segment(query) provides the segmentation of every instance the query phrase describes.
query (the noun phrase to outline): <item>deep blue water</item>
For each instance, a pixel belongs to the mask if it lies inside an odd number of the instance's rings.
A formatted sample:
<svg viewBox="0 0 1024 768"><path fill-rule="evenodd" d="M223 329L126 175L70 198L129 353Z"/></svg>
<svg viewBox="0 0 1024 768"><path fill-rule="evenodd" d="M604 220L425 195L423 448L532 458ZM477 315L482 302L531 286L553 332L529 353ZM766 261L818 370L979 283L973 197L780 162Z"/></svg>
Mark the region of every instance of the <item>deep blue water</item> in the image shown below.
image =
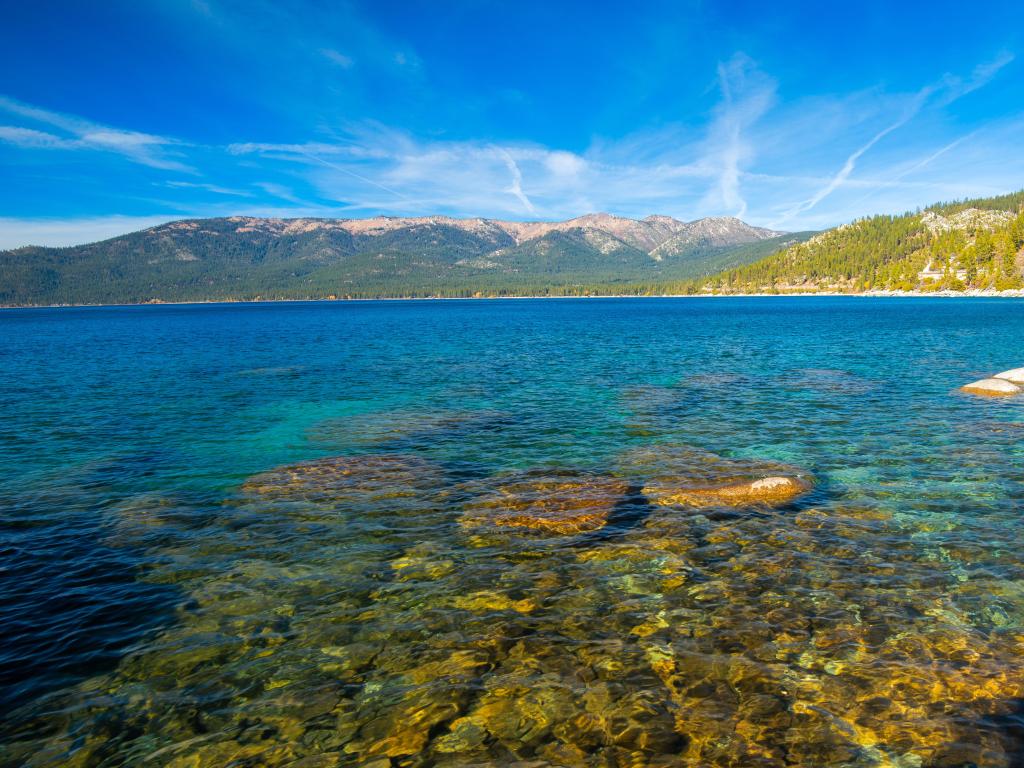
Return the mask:
<svg viewBox="0 0 1024 768"><path fill-rule="evenodd" d="M154 752L153 765L390 765L690 765L1020 765L1024 637L1024 398L979 399L955 391L966 382L1024 364L1024 303L1000 299L775 298L311 303L0 310L0 711L0 763L41 765L132 765ZM596 534L520 537L468 529L466 510L508 481L561 472L629 480L620 514ZM646 481L675 471L672 456L692 448L813 477L813 491L780 507L677 508L652 504ZM355 492L249 492L245 480L275 468L332 456L355 457Z"/></svg>

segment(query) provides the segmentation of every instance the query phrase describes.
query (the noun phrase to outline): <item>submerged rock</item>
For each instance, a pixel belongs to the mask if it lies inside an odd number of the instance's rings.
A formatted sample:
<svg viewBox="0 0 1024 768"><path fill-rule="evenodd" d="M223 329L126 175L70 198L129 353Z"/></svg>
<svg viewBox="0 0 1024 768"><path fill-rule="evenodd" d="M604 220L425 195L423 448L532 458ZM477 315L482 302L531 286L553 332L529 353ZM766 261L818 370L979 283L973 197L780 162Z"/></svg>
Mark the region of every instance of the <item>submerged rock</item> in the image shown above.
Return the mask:
<svg viewBox="0 0 1024 768"><path fill-rule="evenodd" d="M754 492L757 505L811 481L797 469L773 462L740 461L668 444L625 453L616 477L563 469L499 475L443 493L417 491L445 479L436 466L411 456L352 456L283 467L250 479L241 503L225 509L225 523L184 543L172 567L186 594L176 620L116 666L46 706L52 730L28 733L0 762L40 768L121 764L143 754L153 766L440 768L513 765L790 768L910 766L1004 768L1020 760L1015 730L1024 693L1021 563L1018 547L978 521L943 533L929 533L897 503L819 499L815 507L783 512L696 508L686 515L669 504L727 505ZM631 491L643 485L658 504L633 525L588 540L539 537L536 547L514 534L551 534L576 516L597 515L593 524L643 504ZM356 510L339 526L309 525L306 508L322 508L334 520L339 506ZM484 525L505 549L466 547ZM164 518L162 501L140 507L140 525ZM458 513L473 533L453 536L450 523Z"/></svg>
<svg viewBox="0 0 1024 768"><path fill-rule="evenodd" d="M546 533L565 535L596 530L604 526L615 509L628 495L629 487L627 482L619 478L556 469L552 470L536 470L514 475L495 484L493 490L465 506L461 524L468 528L492 526L531 529Z"/></svg>
<svg viewBox="0 0 1024 768"><path fill-rule="evenodd" d="M121 500L108 508L111 533L103 540L110 546L146 546L158 541L165 541L187 536L189 526L195 524L198 513L179 499L148 493Z"/></svg>
<svg viewBox="0 0 1024 768"><path fill-rule="evenodd" d="M966 393L989 397L1010 396L1019 394L1023 391L1021 387L1009 380L997 377L979 380L961 387L961 391Z"/></svg>
<svg viewBox="0 0 1024 768"><path fill-rule="evenodd" d="M484 722L480 719L476 719L468 717L461 717L452 722L450 726L450 732L437 738L434 744L434 751L441 753L454 753L467 752L481 747L487 738L488 734Z"/></svg>
<svg viewBox="0 0 1024 768"><path fill-rule="evenodd" d="M809 490L809 485L795 477L773 476L751 481L745 481L716 487L683 489L676 492L660 489L656 503L666 505L707 506L715 505L740 506L759 503L772 504L785 504ZM649 490L645 486L644 493Z"/></svg>
<svg viewBox="0 0 1024 768"><path fill-rule="evenodd" d="M456 597L453 601L453 606L460 609L483 613L495 611L504 611L511 610L525 614L530 613L537 608L536 602L527 598L515 600L504 594L488 590Z"/></svg>
<svg viewBox="0 0 1024 768"><path fill-rule="evenodd" d="M424 542L409 549L400 557L391 561L390 565L398 581L405 581L416 580L425 581L442 579L452 573L456 567L455 560L445 556L445 551L432 543Z"/></svg>
<svg viewBox="0 0 1024 768"><path fill-rule="evenodd" d="M778 505L788 503L812 488L811 480L794 468L778 463L728 459L700 450L669 446L656 446L632 451L620 462L624 472L637 476L642 484L642 493L652 503L664 506L680 505L698 507L721 506L735 507L756 504Z"/></svg>
<svg viewBox="0 0 1024 768"><path fill-rule="evenodd" d="M497 431L514 423L514 417L507 412L492 410L452 410L430 411L397 410L384 412L375 412L342 418L333 418L314 425L306 434L312 442L333 445L378 445L390 443L402 443L428 440L434 442L446 439L457 438L479 431Z"/></svg>
<svg viewBox="0 0 1024 768"><path fill-rule="evenodd" d="M825 369L807 368L789 371L778 378L778 383L787 388L813 391L821 393L847 395L862 395L876 388L876 383L845 370L837 369Z"/></svg>
<svg viewBox="0 0 1024 768"><path fill-rule="evenodd" d="M1006 380L1019 385L1024 385L1024 368L1016 368L996 374L994 378Z"/></svg>
<svg viewBox="0 0 1024 768"><path fill-rule="evenodd" d="M441 469L435 464L419 457L400 454L370 454L332 457L280 467L250 478L242 486L242 495L264 499L293 501L340 502L357 499L383 500L393 498L417 496L425 490L437 487L442 475Z"/></svg>

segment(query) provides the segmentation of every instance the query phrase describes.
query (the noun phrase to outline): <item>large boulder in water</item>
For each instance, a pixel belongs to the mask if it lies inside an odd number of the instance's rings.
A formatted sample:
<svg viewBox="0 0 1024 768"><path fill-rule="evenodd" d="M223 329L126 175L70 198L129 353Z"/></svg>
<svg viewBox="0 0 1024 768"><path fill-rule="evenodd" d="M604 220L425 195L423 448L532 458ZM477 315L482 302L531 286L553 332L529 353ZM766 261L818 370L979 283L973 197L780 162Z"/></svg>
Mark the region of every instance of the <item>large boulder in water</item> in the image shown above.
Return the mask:
<svg viewBox="0 0 1024 768"><path fill-rule="evenodd" d="M560 535L566 535L602 529L617 506L629 495L629 484L620 478L561 469L548 470L536 470L515 474L495 481L492 487L480 497L465 505L462 523L467 529L492 526L525 529Z"/></svg>
<svg viewBox="0 0 1024 768"><path fill-rule="evenodd" d="M745 506L755 504L778 505L788 503L809 490L810 485L798 478L789 476L770 476L752 480L746 480L709 487L686 488L673 491L658 487L656 503L663 505L708 506ZM654 492L655 488L645 486L644 493Z"/></svg>
<svg viewBox="0 0 1024 768"><path fill-rule="evenodd" d="M1006 380L1019 385L1024 385L1024 368L1016 368L996 374L994 378Z"/></svg>
<svg viewBox="0 0 1024 768"><path fill-rule="evenodd" d="M971 394L989 397L1001 397L1017 395L1022 393L1022 388L1016 384L1004 378L989 378L976 381L961 387L961 391Z"/></svg>
<svg viewBox="0 0 1024 768"><path fill-rule="evenodd" d="M622 471L635 477L642 485L642 492L649 502L663 506L718 507L738 507L756 505L783 505L802 495L812 488L813 483L806 473L778 462L729 459L701 450L677 446L650 446L629 452L619 463Z"/></svg>

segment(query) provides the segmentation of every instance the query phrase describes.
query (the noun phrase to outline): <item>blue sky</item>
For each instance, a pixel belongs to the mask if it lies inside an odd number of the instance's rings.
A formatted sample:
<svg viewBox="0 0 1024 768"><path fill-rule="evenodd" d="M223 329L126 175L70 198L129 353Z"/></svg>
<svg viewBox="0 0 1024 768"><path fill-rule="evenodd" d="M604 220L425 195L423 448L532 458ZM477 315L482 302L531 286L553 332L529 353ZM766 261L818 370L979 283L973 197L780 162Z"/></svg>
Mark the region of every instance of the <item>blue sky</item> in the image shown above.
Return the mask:
<svg viewBox="0 0 1024 768"><path fill-rule="evenodd" d="M285 216L455 215L518 219L561 219L597 210L637 217L660 212L686 220L709 215L737 215L754 224L789 230L824 228L868 213L905 211L940 200L994 194L1024 187L1024 10L1019 2L958 3L570 2L287 2L212 0L84 3L40 1L6 4L0 38L0 247L87 242L176 218L238 214Z"/></svg>

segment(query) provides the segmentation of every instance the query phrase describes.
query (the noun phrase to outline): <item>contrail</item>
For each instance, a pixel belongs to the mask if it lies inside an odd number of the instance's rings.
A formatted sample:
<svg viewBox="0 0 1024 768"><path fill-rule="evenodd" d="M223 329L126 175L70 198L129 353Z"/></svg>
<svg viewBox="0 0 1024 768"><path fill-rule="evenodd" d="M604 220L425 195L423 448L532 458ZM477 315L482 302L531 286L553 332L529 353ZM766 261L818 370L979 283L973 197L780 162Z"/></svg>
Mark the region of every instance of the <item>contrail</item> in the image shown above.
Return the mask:
<svg viewBox="0 0 1024 768"><path fill-rule="evenodd" d="M733 99L726 69L721 62L718 66L719 79L724 101L723 121L727 132L727 142L722 154L722 166L719 178L719 188L723 203L730 206L739 205L739 209L735 216L742 219L748 207L739 190L740 186L739 162L743 149L738 118L733 112Z"/></svg>
<svg viewBox="0 0 1024 768"><path fill-rule="evenodd" d="M829 183L810 198L787 212L780 221L785 221L814 207L822 200L833 192L847 180L855 168L857 160L883 138L908 122L918 110L916 108L907 115L879 132L866 143L849 156L840 170L829 182Z"/></svg>
<svg viewBox="0 0 1024 768"><path fill-rule="evenodd" d="M895 177L890 181L898 181L914 173L928 165L939 157L975 135L979 131L975 130L961 137L946 145L905 171Z"/></svg>
<svg viewBox="0 0 1024 768"><path fill-rule="evenodd" d="M325 160L306 151L300 151L300 154L333 169L340 171L368 184L369 184L405 200L409 199L407 196L397 191L368 178L356 173L345 167Z"/></svg>
<svg viewBox="0 0 1024 768"><path fill-rule="evenodd" d="M514 195L523 205L530 214L536 215L537 211L522 189L522 174L517 164L508 151L500 147L495 147L502 157L505 163L512 175L512 182L509 188L505 190Z"/></svg>
<svg viewBox="0 0 1024 768"><path fill-rule="evenodd" d="M979 131L975 130L951 142L909 168L898 174L884 183L893 184L922 169L941 156L953 149L957 146L975 135ZM875 195L878 189L870 191L851 205L855 208Z"/></svg>
<svg viewBox="0 0 1024 768"><path fill-rule="evenodd" d="M1013 54L1004 53L991 62L975 67L971 80L965 83L958 79L951 79L948 75L939 83L922 88L915 96L908 110L903 117L877 134L869 141L848 157L842 168L829 182L826 186L810 198L788 211L775 223L781 223L811 209L845 182L855 168L857 160L883 138L912 120L922 109L933 94L940 94L938 105L944 106L986 85L1001 69L1014 60ZM952 146L939 151L935 156L925 159L922 165L907 172L919 169ZM945 97L941 96L945 90Z"/></svg>

